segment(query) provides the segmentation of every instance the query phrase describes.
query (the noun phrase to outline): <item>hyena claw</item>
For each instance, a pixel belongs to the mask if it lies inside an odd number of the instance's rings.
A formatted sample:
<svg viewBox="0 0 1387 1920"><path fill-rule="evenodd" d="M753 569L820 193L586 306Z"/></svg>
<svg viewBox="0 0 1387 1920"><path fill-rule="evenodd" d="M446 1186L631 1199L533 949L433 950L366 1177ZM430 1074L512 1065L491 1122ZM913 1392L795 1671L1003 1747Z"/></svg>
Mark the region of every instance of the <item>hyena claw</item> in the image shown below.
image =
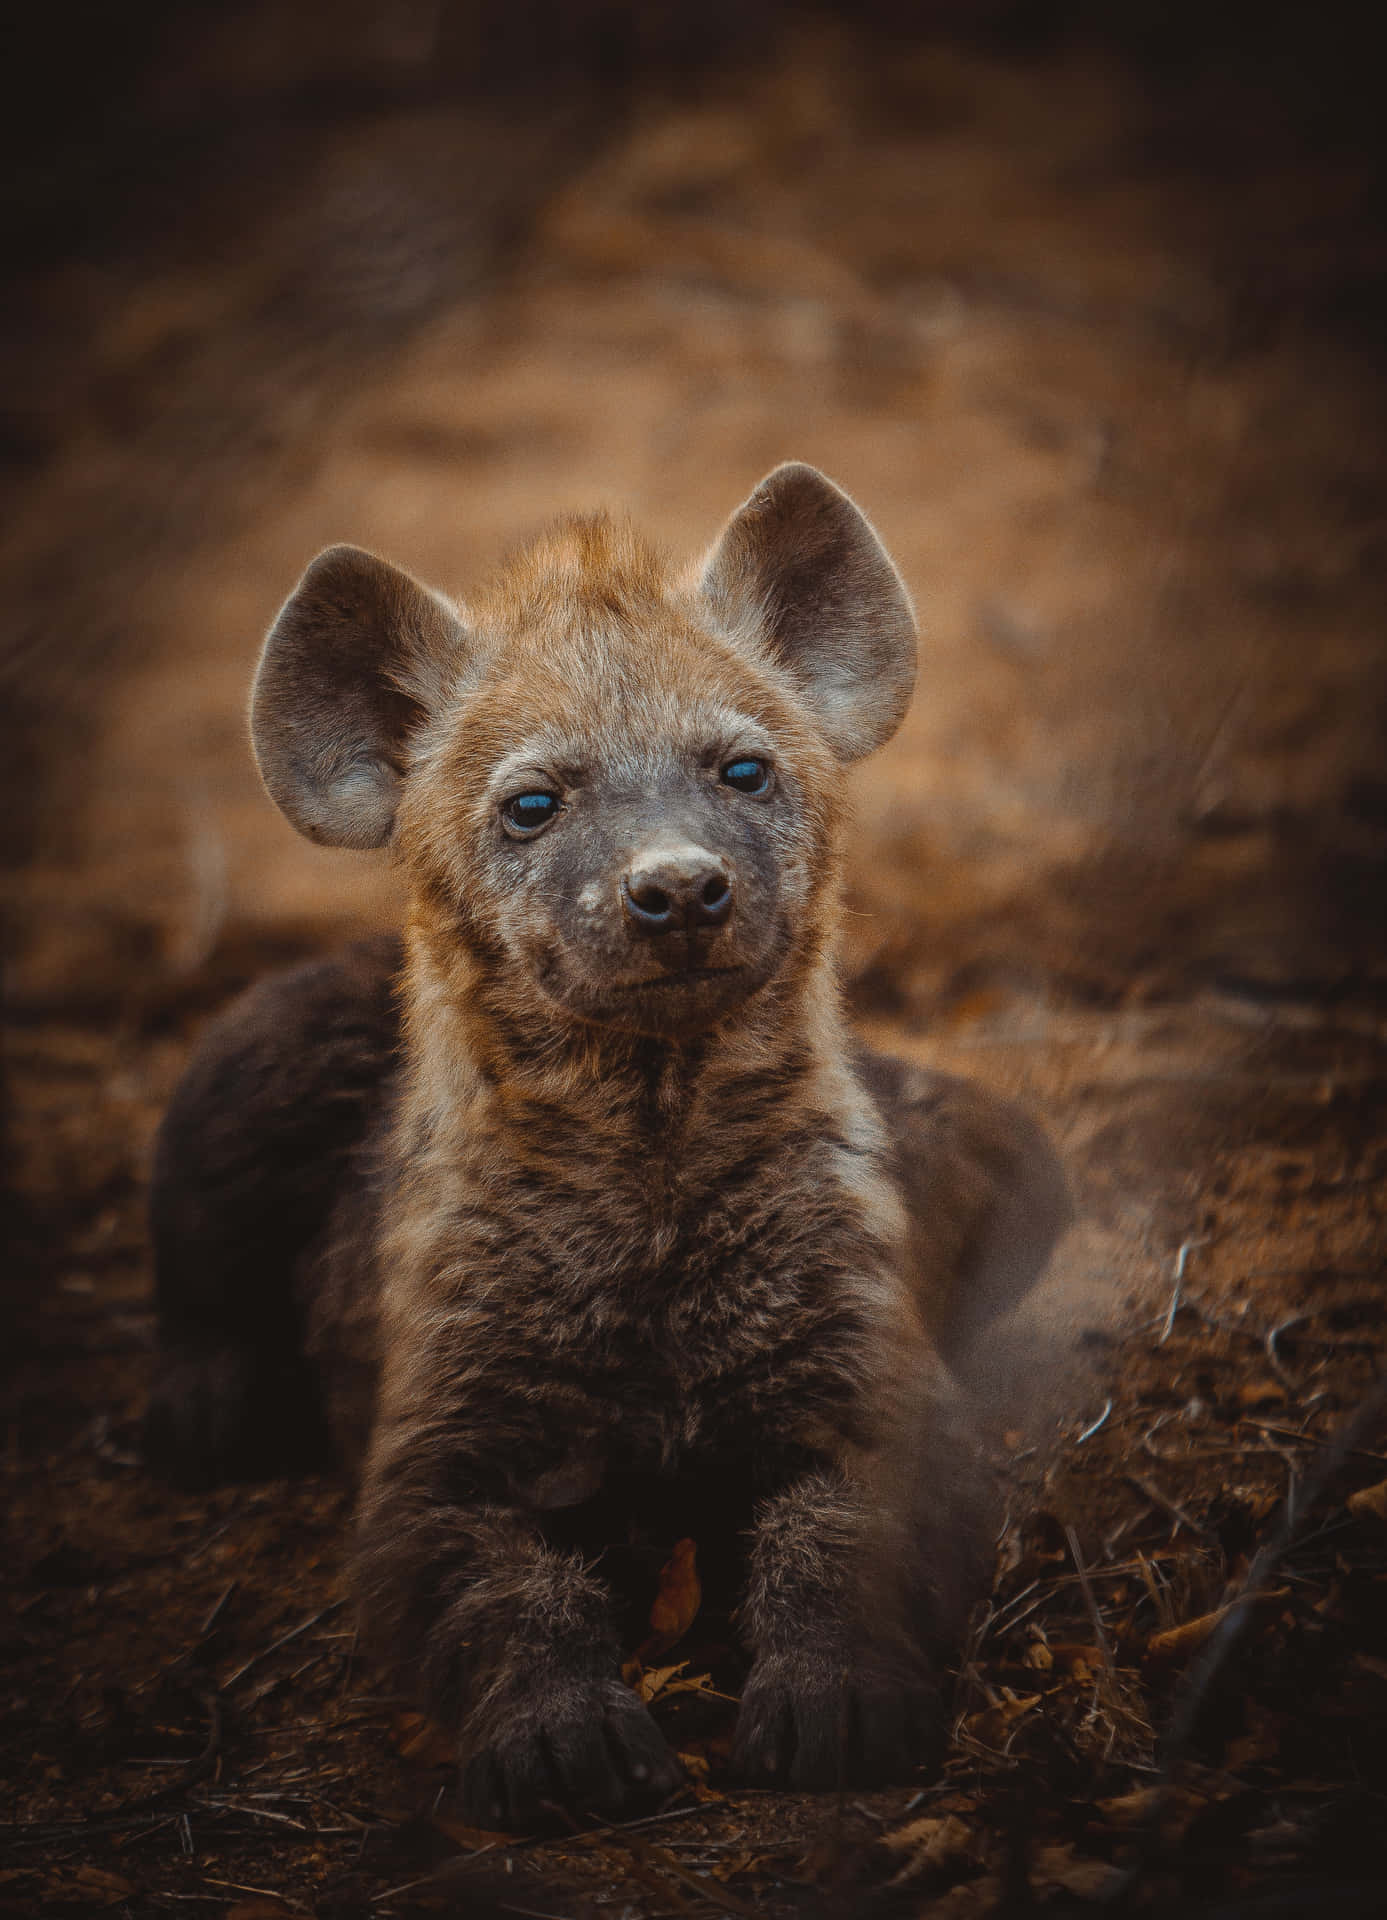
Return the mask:
<svg viewBox="0 0 1387 1920"><path fill-rule="evenodd" d="M618 1681L609 1681L518 1704L486 1745L464 1767L461 1791L462 1807L467 1818L485 1827L531 1828L550 1822L557 1808L611 1817L662 1800L683 1781L683 1770L645 1707Z"/></svg>
<svg viewBox="0 0 1387 1920"><path fill-rule="evenodd" d="M828 1790L840 1786L869 1787L904 1778L912 1767L933 1756L942 1742L942 1718L938 1694L921 1679L856 1661L828 1663L814 1660L764 1659L756 1664L744 1693L736 1729L732 1760L735 1776L747 1785L799 1790Z"/></svg>

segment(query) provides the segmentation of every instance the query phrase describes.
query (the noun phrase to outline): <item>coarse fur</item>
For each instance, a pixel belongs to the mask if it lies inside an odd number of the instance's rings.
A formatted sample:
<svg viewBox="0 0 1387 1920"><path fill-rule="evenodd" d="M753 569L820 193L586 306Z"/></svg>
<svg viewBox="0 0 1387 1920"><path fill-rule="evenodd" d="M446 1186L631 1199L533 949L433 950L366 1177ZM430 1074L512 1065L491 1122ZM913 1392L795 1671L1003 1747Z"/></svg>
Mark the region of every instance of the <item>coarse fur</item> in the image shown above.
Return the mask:
<svg viewBox="0 0 1387 1920"><path fill-rule="evenodd" d="M339 845L391 845L411 884L404 943L377 942L264 983L214 1025L165 1119L152 1205L164 1346L146 1430L151 1457L189 1480L220 1478L316 1458L332 1443L362 1475L355 1574L366 1623L436 1716L458 1727L466 1805L484 1822L527 1823L554 1801L611 1812L672 1788L680 1772L653 1719L621 1680L620 1546L638 1531L716 1512L740 1543L731 1560L750 1665L733 1754L742 1779L810 1788L893 1778L939 1737L940 1661L974 1586L985 1545L961 1402L944 1361L952 1346L1030 1286L1065 1218L1064 1184L1039 1132L1014 1109L962 1083L861 1054L844 1023L837 970L845 768L895 731L914 680L914 621L899 577L855 504L809 467L778 468L734 515L700 571L677 576L626 526L601 515L560 524L522 553L464 610L356 549L332 549L312 566L270 632L252 700L252 733L268 790L302 832Z"/></svg>

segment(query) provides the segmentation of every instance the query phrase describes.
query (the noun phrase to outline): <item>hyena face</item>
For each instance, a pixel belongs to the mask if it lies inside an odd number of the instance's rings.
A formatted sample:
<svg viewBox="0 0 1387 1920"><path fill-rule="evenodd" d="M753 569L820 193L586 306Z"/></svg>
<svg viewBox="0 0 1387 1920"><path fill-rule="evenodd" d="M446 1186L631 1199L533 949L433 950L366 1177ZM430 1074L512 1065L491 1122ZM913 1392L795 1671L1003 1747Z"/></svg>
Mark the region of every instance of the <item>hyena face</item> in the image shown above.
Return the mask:
<svg viewBox="0 0 1387 1920"><path fill-rule="evenodd" d="M487 615L491 668L477 692L450 703L416 739L397 825L399 848L437 902L447 901L471 950L484 957L512 1003L521 976L545 995L548 1014L662 1036L705 1025L753 993L813 937L822 893L831 885L831 843L842 769L776 686L667 589L645 592L641 577L614 571L608 553L606 607L570 607L547 625L530 605L507 608L509 632ZM532 560L551 573L578 559L576 548L631 546L606 525L552 538Z"/></svg>
<svg viewBox="0 0 1387 1920"><path fill-rule="evenodd" d="M819 945L831 923L842 768L893 732L908 699L914 670L914 626L901 583L870 527L849 499L809 467L779 468L732 518L700 573L680 580L630 531L602 517L563 524L515 559L477 600L459 609L372 556L338 547L315 562L272 630L257 680L251 722L269 791L304 833L339 845L395 844L435 922L446 920L510 1013L671 1037L717 1020Z"/></svg>

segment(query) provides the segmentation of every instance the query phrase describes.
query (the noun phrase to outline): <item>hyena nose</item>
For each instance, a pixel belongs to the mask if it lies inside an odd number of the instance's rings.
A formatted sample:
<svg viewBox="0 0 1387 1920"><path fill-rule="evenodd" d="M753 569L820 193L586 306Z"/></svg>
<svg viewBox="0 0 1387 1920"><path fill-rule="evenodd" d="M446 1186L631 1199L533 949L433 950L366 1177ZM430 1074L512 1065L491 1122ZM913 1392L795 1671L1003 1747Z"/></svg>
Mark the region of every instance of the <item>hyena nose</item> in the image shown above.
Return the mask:
<svg viewBox="0 0 1387 1920"><path fill-rule="evenodd" d="M694 931L700 928L722 926L730 916L733 904L733 879L725 864L705 849L687 846L637 858L623 878L620 892L629 929L640 936L654 936L675 930Z"/></svg>

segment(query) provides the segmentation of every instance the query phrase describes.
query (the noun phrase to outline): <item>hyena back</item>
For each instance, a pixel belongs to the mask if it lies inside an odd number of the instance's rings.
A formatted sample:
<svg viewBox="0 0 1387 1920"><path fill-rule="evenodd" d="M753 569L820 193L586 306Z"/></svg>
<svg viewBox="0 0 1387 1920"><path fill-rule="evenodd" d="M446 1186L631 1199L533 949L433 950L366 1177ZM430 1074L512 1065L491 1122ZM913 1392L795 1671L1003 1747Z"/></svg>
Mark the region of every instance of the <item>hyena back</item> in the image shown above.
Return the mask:
<svg viewBox="0 0 1387 1920"><path fill-rule="evenodd" d="M982 1562L981 1520L944 1357L976 1317L1006 1305L1033 1281L1065 1216L1062 1182L1043 1139L1019 1113L971 1087L861 1054L844 1025L836 967L845 769L896 730L914 682L914 622L900 578L858 508L812 468L779 467L732 517L700 570L678 577L630 530L602 516L560 524L463 609L357 549L333 548L312 565L269 634L252 701L253 740L269 792L301 832L332 845L392 847L411 884L404 943L378 942L263 983L212 1027L165 1120L152 1202L163 1346L147 1427L150 1456L187 1480L216 1480L316 1459L331 1440L362 1475L355 1574L366 1622L436 1715L459 1727L465 1802L485 1822L526 1822L555 1799L612 1813L676 1785L679 1764L619 1672L620 1598L595 1562L636 1512L675 1515L701 1492L738 1537L739 1622L750 1657L733 1758L745 1780L808 1787L889 1779L932 1743L941 1725L939 1662Z"/></svg>

